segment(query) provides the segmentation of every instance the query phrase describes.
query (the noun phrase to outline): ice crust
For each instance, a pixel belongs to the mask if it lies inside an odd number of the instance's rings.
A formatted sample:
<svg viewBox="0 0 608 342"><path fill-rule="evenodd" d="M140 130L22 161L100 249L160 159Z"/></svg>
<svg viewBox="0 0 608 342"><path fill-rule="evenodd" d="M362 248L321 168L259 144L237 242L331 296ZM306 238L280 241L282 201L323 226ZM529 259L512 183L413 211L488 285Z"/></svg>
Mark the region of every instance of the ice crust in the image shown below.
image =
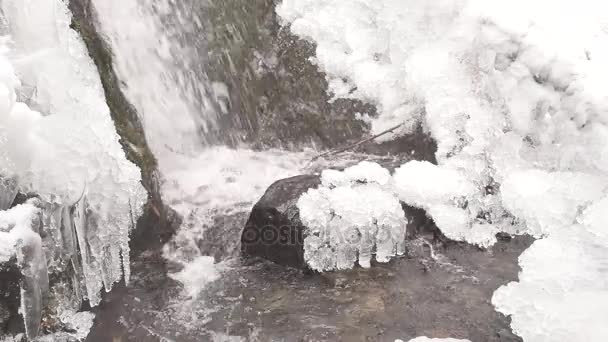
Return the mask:
<svg viewBox="0 0 608 342"><path fill-rule="evenodd" d="M353 268L356 262L363 267L369 267L373 255L377 262L388 262L393 256L405 254L405 236L407 221L398 198L390 191L385 188L390 180L390 172L377 164L369 162L362 162L343 171L327 170L321 174L322 185L318 188L309 190L299 198L297 205L302 223L306 226L304 244L304 260L312 270L327 271Z"/></svg>
<svg viewBox="0 0 608 342"><path fill-rule="evenodd" d="M32 308L40 306L39 290L48 286L43 279L51 273L72 274L64 302L66 309L79 310L82 299L87 299L92 306L99 304L102 288L109 291L114 283L124 278L129 280L129 232L140 214L147 196L142 186L139 169L126 159L107 106L98 74L80 37L69 27L71 19L65 0L6 0L1 3L4 36L0 37L0 191L0 210L6 210L14 198L17 190L38 195L36 203L0 212L0 217L10 217L27 208L37 211L41 223L39 229L17 229L19 225L3 235L0 245L0 263L15 252L19 256L19 248L12 252L8 247L13 232L28 232L28 261L21 268L26 280L22 292L27 335L33 338L41 321Z"/></svg>
<svg viewBox="0 0 608 342"><path fill-rule="evenodd" d="M394 183L399 198L409 204L424 208L448 237L488 246L495 242L494 234L499 231L518 234L527 233L539 238L520 258L520 280L498 290L492 300L498 311L512 316L512 329L527 341L607 341L608 333L600 320L607 318L606 257L605 240L608 229L601 211L606 202L608 171L608 95L605 87L608 71L605 61L608 56L608 5L600 1L586 0L540 1L458 0L423 1L369 0L284 0L276 11L293 33L316 44L316 57L314 61L327 76L333 97L357 98L375 104L380 115L372 120L372 132L378 133L399 123L406 123L393 135L382 136L387 139L406 132L420 122L438 144L437 166L418 162L408 163L397 170Z"/></svg>

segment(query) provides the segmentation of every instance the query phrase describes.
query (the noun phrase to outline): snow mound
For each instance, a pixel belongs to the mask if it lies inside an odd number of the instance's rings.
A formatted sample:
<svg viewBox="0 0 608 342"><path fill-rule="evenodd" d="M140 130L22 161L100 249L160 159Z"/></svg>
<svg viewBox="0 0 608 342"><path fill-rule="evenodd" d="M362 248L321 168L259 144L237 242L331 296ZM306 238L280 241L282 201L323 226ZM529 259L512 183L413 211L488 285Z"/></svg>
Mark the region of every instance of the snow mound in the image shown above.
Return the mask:
<svg viewBox="0 0 608 342"><path fill-rule="evenodd" d="M513 331L528 341L554 342L565 341L605 341L608 331L605 323L608 313L608 241L599 239L583 225L572 225L553 233L547 238L537 241L521 255L519 260L522 270L519 275L519 282L512 282L498 289L493 295L492 302L501 313L511 315Z"/></svg>
<svg viewBox="0 0 608 342"><path fill-rule="evenodd" d="M322 185L317 189L311 189L300 197L297 204L302 222L306 227L304 243L304 259L311 269L321 271L353 268L356 262L363 267L369 267L373 253L377 262L388 262L393 256L405 254L405 237L407 221L399 200L394 194L383 187L390 181L390 173L376 163L364 162L348 168L341 172L329 170L322 173Z"/></svg>

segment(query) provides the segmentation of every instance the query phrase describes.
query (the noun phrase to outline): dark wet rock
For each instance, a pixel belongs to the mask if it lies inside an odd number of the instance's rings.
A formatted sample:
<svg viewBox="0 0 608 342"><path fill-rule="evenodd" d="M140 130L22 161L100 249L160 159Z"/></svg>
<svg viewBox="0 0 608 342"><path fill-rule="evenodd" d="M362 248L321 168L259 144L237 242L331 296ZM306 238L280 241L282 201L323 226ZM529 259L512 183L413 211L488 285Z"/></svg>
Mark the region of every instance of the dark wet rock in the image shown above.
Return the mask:
<svg viewBox="0 0 608 342"><path fill-rule="evenodd" d="M298 148L302 146L336 147L349 141L359 139L367 130L366 124L354 118L357 113L375 114L374 106L357 101L341 99L330 103L326 78L309 59L314 56L314 45L299 39L280 26L275 10L278 0L224 0L209 2L209 6L198 14L209 24L211 33L208 39L208 45L202 47L208 58L206 69L211 81L226 84L229 94L227 101L228 113L224 117L221 129L225 141L229 137L234 141L242 141L253 144L261 148L268 147Z"/></svg>
<svg viewBox="0 0 608 342"><path fill-rule="evenodd" d="M8 209L15 198L17 194L18 190L18 184L16 178L12 177L11 178L0 176L0 210L4 210Z"/></svg>
<svg viewBox="0 0 608 342"><path fill-rule="evenodd" d="M12 208L18 205L24 204L25 203L30 199L39 197L39 195L34 193L24 193L20 191L18 191L14 198L13 202L10 206L10 208Z"/></svg>
<svg viewBox="0 0 608 342"><path fill-rule="evenodd" d="M20 288L21 274L15 263L6 263L1 265L0 266L0 332L13 335L26 332L25 331L22 317L18 312L20 304Z"/></svg>
<svg viewBox="0 0 608 342"><path fill-rule="evenodd" d="M299 219L299 211L296 205L300 196L310 188L316 188L320 183L320 177L313 175L303 175L277 181L269 187L265 194L255 205L252 210L241 236L241 249L244 255L260 257L284 265L299 268L305 268L303 244L304 227Z"/></svg>
<svg viewBox="0 0 608 342"><path fill-rule="evenodd" d="M20 301L20 292L22 277L21 272L17 264L16 257L5 263L0 263L0 338L3 333L14 335L25 332L24 322L22 317L19 313Z"/></svg>

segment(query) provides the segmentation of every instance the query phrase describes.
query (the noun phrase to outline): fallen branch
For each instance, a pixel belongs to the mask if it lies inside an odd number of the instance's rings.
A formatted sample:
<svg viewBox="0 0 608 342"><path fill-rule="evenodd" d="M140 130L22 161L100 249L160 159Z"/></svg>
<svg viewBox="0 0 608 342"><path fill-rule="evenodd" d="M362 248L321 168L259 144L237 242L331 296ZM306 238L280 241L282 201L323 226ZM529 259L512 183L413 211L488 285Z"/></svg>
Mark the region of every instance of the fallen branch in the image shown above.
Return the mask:
<svg viewBox="0 0 608 342"><path fill-rule="evenodd" d="M404 125L406 123L402 123L380 133L362 140L353 144L335 150L331 150L318 155L312 158L311 162L323 157L336 154L352 149L386 134L390 133Z"/></svg>

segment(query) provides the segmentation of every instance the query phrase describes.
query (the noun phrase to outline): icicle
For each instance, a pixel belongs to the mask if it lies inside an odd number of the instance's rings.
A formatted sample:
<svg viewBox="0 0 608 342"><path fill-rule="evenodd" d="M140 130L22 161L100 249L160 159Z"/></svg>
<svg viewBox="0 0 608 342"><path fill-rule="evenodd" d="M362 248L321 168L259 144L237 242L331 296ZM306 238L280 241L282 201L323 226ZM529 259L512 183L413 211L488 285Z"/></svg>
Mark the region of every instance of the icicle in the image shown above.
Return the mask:
<svg viewBox="0 0 608 342"><path fill-rule="evenodd" d="M82 267L84 276L84 280L87 293L87 297L91 306L96 306L100 301L100 293L102 281L99 272L99 267L91 253L89 242L87 239L88 224L87 215L88 208L86 194L82 199L75 204L73 217L82 263Z"/></svg>
<svg viewBox="0 0 608 342"><path fill-rule="evenodd" d="M60 228L62 240L63 244L62 245L64 256L69 259L77 254L77 243L75 233L74 223L72 215L72 207L64 206L61 211L61 221Z"/></svg>
<svg viewBox="0 0 608 342"><path fill-rule="evenodd" d="M42 316L43 300L44 296L48 293L49 284L46 259L42 247L42 241L40 237L36 232L40 225L39 217L32 220L31 230L24 227L15 228L21 230L19 238L16 245L17 255L17 260L23 276L21 291L21 313L23 317L27 336L30 340L38 335Z"/></svg>

